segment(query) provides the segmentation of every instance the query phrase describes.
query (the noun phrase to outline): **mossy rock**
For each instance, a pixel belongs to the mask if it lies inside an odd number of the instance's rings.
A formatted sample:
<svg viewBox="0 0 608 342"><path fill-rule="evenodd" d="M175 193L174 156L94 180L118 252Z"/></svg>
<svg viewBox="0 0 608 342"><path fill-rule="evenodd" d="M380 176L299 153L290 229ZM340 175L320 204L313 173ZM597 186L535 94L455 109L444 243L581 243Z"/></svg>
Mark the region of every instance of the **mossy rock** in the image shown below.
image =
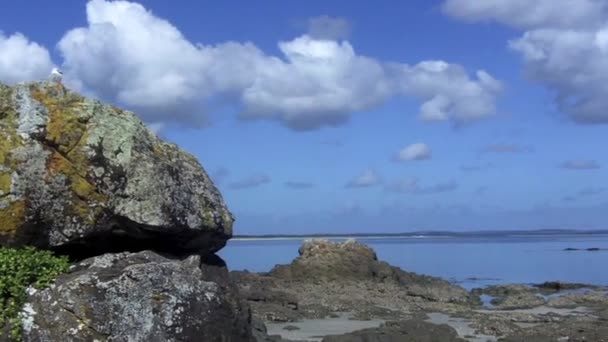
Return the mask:
<svg viewBox="0 0 608 342"><path fill-rule="evenodd" d="M219 192L195 157L178 149L175 145L163 142L132 113L82 96L67 89L61 84L50 82L37 82L10 87L0 84L0 210L0 246L14 246L33 245L41 248L64 249L86 253L106 252L115 249L139 250L152 247L156 250L214 252L221 248L232 234L233 218Z"/></svg>

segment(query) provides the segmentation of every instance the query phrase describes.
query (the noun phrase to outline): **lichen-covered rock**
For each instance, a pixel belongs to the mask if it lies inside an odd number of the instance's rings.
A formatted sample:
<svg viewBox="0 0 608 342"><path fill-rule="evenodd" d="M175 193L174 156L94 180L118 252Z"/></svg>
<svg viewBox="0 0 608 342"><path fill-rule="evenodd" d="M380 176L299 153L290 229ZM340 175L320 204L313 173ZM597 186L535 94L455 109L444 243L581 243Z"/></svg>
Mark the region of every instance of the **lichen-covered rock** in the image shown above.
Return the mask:
<svg viewBox="0 0 608 342"><path fill-rule="evenodd" d="M160 140L132 113L79 95L54 82L42 82L10 86L0 85L0 245L18 246L28 244L43 248L77 248L91 255L112 251L152 249L159 250L212 252L220 249L231 235L233 219L220 194L196 159L173 145Z"/></svg>
<svg viewBox="0 0 608 342"><path fill-rule="evenodd" d="M246 342L253 341L249 309L242 304L225 268L221 265L213 266L206 265L199 256L191 256L185 259L169 259L150 251L135 253L107 254L87 259L73 266L71 272L58 278L52 287L39 291L31 291L22 314L25 342L47 342L61 341L72 342L109 341L156 342L199 341Z"/></svg>

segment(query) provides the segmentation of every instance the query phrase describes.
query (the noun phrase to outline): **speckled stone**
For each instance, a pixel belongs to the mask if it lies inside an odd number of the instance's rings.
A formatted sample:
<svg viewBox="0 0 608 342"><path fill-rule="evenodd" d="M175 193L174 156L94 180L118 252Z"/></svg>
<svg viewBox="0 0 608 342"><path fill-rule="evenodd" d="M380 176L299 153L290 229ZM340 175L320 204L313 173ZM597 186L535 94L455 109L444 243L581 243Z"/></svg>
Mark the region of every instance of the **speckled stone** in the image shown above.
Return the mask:
<svg viewBox="0 0 608 342"><path fill-rule="evenodd" d="M52 342L56 341L75 342L109 341L152 342L202 341L243 342L252 341L249 310L242 303L231 284L226 269L221 267L206 271L199 256L191 256L184 259L170 259L150 251L136 253L107 254L87 259L73 266L70 273L60 276L50 288L38 291L30 289L27 303L22 311L21 317L24 329L24 342Z"/></svg>
<svg viewBox="0 0 608 342"><path fill-rule="evenodd" d="M0 202L0 245L9 246L32 245L42 248L55 248L80 246L82 250L97 248L104 253L119 240L123 242L119 250L140 250L150 248L160 250L212 253L223 247L232 234L233 218L219 192L195 157L180 150L177 146L161 141L135 114L72 92L55 82L36 82L9 87L0 84ZM133 246L144 241L155 246Z"/></svg>

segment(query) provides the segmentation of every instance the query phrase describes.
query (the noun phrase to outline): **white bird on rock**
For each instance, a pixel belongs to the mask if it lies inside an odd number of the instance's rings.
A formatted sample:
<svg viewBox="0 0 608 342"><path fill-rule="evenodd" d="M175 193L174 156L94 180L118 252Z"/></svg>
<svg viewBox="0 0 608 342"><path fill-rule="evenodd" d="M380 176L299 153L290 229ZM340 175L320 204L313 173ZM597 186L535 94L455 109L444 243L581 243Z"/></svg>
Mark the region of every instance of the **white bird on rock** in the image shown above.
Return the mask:
<svg viewBox="0 0 608 342"><path fill-rule="evenodd" d="M63 74L57 67L54 67L52 70L50 75L49 78L50 81L60 83L62 82Z"/></svg>

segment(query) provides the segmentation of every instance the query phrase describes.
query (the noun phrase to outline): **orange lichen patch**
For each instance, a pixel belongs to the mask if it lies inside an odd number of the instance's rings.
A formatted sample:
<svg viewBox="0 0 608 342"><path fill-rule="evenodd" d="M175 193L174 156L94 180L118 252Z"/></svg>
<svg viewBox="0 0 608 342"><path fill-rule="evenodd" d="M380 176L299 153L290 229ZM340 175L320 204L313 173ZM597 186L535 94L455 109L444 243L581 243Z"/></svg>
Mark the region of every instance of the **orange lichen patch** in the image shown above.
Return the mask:
<svg viewBox="0 0 608 342"><path fill-rule="evenodd" d="M26 206L24 201L17 201L15 202L9 203L8 207L0 210L0 236L5 235L9 235L14 236L22 225L25 219L26 211Z"/></svg>
<svg viewBox="0 0 608 342"><path fill-rule="evenodd" d="M55 94L49 94L46 88L32 87L31 90L32 97L45 106L49 115L49 121L47 125L47 130L46 139L54 145L61 152L66 154L74 149L85 137L87 127L86 122L87 120L78 114L82 109L82 98L71 96L58 96Z"/></svg>
<svg viewBox="0 0 608 342"><path fill-rule="evenodd" d="M12 177L10 173L6 172L0 172L0 195L9 193L11 188L12 182Z"/></svg>
<svg viewBox="0 0 608 342"><path fill-rule="evenodd" d="M98 192L96 187L79 173L78 168L69 160L59 153L54 152L49 159L47 167L51 176L55 176L61 174L67 178L70 184L71 189L76 196L82 199L86 199L95 202L102 203L106 201L106 197Z"/></svg>
<svg viewBox="0 0 608 342"><path fill-rule="evenodd" d="M11 152L22 145L22 138L17 134L18 116L12 105L12 92L10 88L0 87L0 165L11 168L14 168L13 162L10 157Z"/></svg>
<svg viewBox="0 0 608 342"><path fill-rule="evenodd" d="M68 180L72 192L71 201L71 205L65 215L71 215L80 220L89 224L94 224L97 218L102 214L103 210L101 206L97 205L107 202L107 197L97 191L97 188L90 182L78 173L73 163L55 151L49 159L48 165L49 175L53 177L60 175L65 176Z"/></svg>
<svg viewBox="0 0 608 342"><path fill-rule="evenodd" d="M72 193L71 204L66 210L66 216L71 216L84 223L93 224L98 217L103 213L103 203L107 202L107 197L99 192L96 186L86 178L89 170L89 160L82 148L87 142L87 117L82 115L83 107L83 98L68 92L60 85L40 87L34 86L30 90L33 98L46 107L49 117L45 138L53 149L47 165L49 177L57 177L61 175L65 177Z"/></svg>
<svg viewBox="0 0 608 342"><path fill-rule="evenodd" d="M82 200L79 198L74 198L72 201L72 205L69 210L68 215L72 215L78 220L89 225L94 225L97 221L98 218L102 216L103 211L103 207L97 206L91 207L87 201Z"/></svg>
<svg viewBox="0 0 608 342"><path fill-rule="evenodd" d="M165 148L162 147L162 144L154 144L152 148L152 151L154 155L155 156L162 160L166 159L168 156L168 154Z"/></svg>

